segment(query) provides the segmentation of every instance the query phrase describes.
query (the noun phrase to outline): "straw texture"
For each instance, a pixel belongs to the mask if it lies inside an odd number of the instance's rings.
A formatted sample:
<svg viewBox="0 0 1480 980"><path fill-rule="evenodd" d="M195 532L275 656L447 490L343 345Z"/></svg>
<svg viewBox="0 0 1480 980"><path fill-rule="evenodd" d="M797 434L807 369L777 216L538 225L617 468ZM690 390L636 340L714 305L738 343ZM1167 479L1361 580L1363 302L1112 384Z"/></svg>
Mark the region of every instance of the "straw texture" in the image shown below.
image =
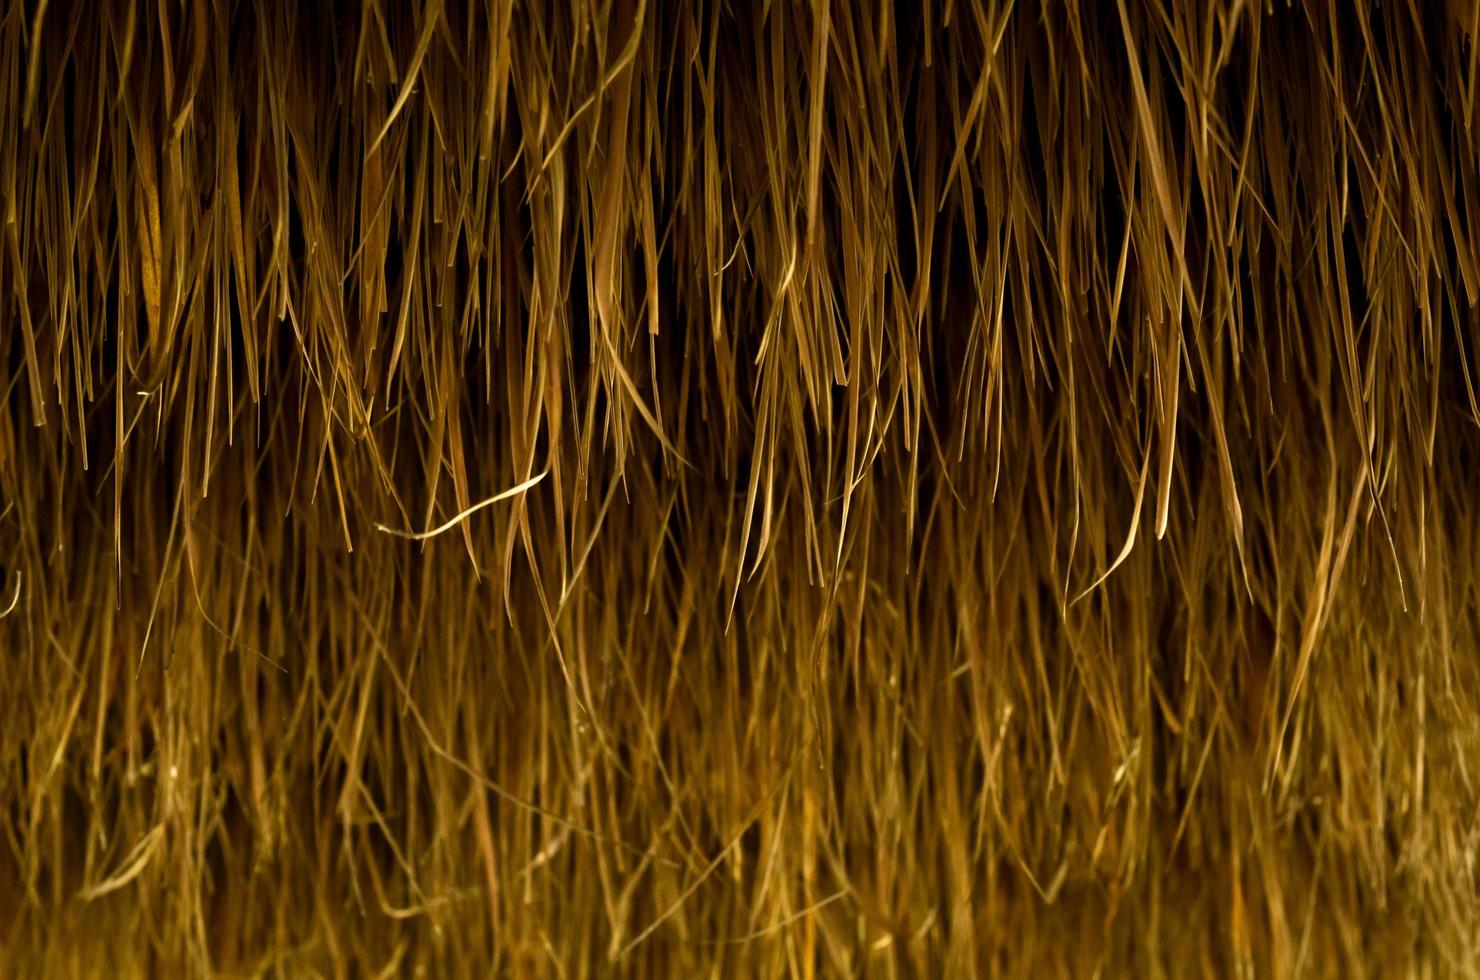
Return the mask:
<svg viewBox="0 0 1480 980"><path fill-rule="evenodd" d="M788 2L282 2L0 0L0 974L8 976L1452 976L1480 972L1480 112L1480 4L1476 0Z"/></svg>

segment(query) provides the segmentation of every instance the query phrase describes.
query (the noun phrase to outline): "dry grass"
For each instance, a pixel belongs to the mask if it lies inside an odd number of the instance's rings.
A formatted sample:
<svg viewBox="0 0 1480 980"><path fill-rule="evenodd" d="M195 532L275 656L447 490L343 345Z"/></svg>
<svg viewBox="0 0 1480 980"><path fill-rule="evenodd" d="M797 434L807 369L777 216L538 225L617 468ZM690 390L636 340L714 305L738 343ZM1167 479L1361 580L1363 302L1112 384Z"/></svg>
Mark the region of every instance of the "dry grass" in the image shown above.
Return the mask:
<svg viewBox="0 0 1480 980"><path fill-rule="evenodd" d="M0 970L4 975L1107 976L1471 975L1480 970L1480 310L1480 6L1473 0L902 2L112 2L3 0L0 12Z"/></svg>

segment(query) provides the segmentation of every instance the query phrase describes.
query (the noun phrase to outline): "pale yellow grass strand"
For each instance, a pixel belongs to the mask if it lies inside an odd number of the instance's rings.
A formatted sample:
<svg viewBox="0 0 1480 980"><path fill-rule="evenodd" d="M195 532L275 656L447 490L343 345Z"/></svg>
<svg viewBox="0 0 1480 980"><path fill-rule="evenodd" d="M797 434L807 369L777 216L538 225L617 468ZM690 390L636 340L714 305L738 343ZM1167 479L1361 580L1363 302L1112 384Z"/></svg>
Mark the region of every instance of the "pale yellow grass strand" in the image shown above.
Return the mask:
<svg viewBox="0 0 1480 980"><path fill-rule="evenodd" d="M545 470L515 486L505 490L467 508L437 527L421 532L399 530L379 523L374 524L377 530L398 537L414 540L424 540L436 537L454 528L473 514L492 505L517 496L539 484L549 472L548 465Z"/></svg>

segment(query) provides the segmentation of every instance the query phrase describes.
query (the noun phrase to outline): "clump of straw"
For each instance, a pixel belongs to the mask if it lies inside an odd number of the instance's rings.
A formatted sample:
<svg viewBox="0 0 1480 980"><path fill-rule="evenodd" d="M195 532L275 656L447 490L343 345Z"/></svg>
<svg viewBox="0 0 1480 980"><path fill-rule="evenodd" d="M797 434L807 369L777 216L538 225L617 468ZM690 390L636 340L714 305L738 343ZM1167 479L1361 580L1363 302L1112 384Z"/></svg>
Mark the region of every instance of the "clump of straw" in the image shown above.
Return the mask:
<svg viewBox="0 0 1480 980"><path fill-rule="evenodd" d="M1359 2L609 2L591 3L2 0L0 41L0 974L23 976L1095 976L1463 975L1480 970L1480 378L1480 7L1471 0Z"/></svg>

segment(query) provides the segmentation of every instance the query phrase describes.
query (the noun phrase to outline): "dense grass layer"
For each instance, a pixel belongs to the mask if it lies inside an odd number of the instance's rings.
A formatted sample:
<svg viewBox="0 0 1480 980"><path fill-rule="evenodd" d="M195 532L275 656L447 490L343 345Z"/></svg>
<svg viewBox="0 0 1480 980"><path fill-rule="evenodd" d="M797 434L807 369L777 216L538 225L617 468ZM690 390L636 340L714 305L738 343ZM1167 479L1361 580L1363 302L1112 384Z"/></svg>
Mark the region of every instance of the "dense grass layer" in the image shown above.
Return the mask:
<svg viewBox="0 0 1480 980"><path fill-rule="evenodd" d="M1475 2L937 2L259 3L0 0L0 974L17 975L519 976L1448 975L1480 971L1480 112L1480 5Z"/></svg>

